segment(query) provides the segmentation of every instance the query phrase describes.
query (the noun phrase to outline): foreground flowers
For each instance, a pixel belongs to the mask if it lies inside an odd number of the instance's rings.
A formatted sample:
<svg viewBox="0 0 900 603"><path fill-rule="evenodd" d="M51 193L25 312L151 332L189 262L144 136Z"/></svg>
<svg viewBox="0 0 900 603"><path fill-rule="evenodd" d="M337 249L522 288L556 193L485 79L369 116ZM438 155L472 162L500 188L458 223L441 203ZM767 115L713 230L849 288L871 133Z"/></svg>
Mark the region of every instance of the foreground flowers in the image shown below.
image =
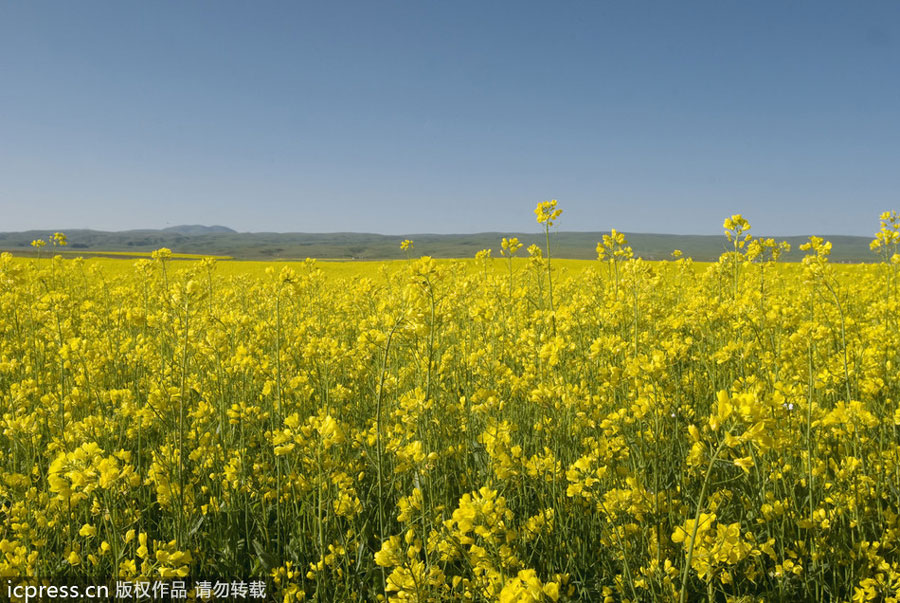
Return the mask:
<svg viewBox="0 0 900 603"><path fill-rule="evenodd" d="M116 275L80 261L0 259L0 512L0 575L99 580L220 576L265 578L280 599L419 601L894 600L900 587L900 440L900 398L896 220L887 213L873 247L883 262L867 266L831 266L828 242L813 237L800 264L779 265L785 245L749 236L749 223L739 215L724 221L729 251L716 264L700 267L685 258L651 264L635 258L624 234L613 230L599 242L596 265L575 273L536 244L522 260L513 257L523 244L511 237L498 242L504 261L494 264L486 252L473 263L413 259L386 267L362 264L353 277L331 276L313 261L229 274L213 261L177 261L166 249ZM560 210L548 201L535 210L547 242Z"/></svg>

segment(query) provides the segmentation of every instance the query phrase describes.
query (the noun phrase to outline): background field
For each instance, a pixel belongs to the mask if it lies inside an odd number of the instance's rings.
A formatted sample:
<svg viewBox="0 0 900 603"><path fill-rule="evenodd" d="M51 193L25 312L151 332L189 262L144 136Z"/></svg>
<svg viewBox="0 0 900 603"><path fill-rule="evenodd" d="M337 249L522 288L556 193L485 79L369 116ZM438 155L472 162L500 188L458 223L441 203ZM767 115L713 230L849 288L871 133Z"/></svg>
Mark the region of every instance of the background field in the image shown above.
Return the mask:
<svg viewBox="0 0 900 603"><path fill-rule="evenodd" d="M89 230L63 230L69 238L69 245L63 253L70 256L84 255L88 252L128 252L137 256L162 247L171 248L175 253L221 256L257 260L318 258L341 259L400 259L406 257L399 244L405 239L412 239L415 244L413 256L427 255L437 258L470 258L483 249L491 249L498 256L501 237L517 236L526 248L533 243L544 246L543 235L539 233L507 233L493 232L441 235L431 234L384 235L368 233L238 233L222 227L182 226L169 229L108 232ZM673 249L679 249L687 256L699 261L715 261L726 250L727 241L721 236L626 233L636 256L651 260L668 259ZM596 259L595 248L603 233L599 232L554 232L552 247L553 257L589 260ZM833 244L831 262L871 262L877 259L869 249L869 237L825 235ZM47 239L49 233L41 230L0 234L0 250L12 251L17 255L31 255L30 241L40 238ZM783 256L784 261L799 261L802 255L797 249L807 236L778 237L790 243L793 251Z"/></svg>

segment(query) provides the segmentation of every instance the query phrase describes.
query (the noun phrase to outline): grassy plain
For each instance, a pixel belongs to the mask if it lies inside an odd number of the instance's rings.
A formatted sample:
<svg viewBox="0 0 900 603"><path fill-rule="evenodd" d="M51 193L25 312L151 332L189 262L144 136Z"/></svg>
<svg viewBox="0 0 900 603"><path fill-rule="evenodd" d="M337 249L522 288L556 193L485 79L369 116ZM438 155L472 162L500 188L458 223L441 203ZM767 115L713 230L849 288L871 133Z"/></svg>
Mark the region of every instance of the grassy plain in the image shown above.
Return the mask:
<svg viewBox="0 0 900 603"><path fill-rule="evenodd" d="M67 258L89 251L99 253L130 253L137 257L165 246L177 253L198 255L227 256L245 260L301 260L307 257L346 260L379 260L402 259L406 257L399 244L403 239L415 240L415 255L426 255L437 258L471 258L482 249L493 249L495 257L499 255L501 237L516 237L527 247L532 244L546 245L541 233L483 233L438 235L432 234L386 235L359 233L205 233L162 231L141 231L107 232L76 230L66 231L71 245L63 251ZM637 256L649 260L667 260L674 249L680 249L685 255L699 261L714 261L729 248L723 236L706 236L628 233L629 242ZM587 260L596 259L595 247L603 232L555 232L551 241L553 257ZM868 248L869 239L865 237L827 236L834 246L831 258L832 262L872 262L875 258ZM31 240L48 237L45 231L30 231L18 233L0 233L0 250L9 250L18 255L31 254ZM785 238L794 250L783 257L782 261L799 262L803 255L797 249L807 238L798 236Z"/></svg>

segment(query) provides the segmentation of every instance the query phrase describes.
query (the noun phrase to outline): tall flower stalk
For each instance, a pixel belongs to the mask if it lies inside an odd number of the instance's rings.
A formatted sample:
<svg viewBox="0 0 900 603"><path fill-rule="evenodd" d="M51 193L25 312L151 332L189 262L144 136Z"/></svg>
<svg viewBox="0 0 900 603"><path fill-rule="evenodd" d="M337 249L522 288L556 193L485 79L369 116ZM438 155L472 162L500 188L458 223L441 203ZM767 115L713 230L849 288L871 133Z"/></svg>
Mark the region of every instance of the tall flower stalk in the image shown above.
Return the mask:
<svg viewBox="0 0 900 603"><path fill-rule="evenodd" d="M554 328L555 326L555 310L553 296L553 288L551 266L550 229L561 214L563 210L557 208L557 200L539 202L534 211L536 215L537 222L543 225L546 239L547 259L546 263L548 278L548 291L551 314L554 318Z"/></svg>

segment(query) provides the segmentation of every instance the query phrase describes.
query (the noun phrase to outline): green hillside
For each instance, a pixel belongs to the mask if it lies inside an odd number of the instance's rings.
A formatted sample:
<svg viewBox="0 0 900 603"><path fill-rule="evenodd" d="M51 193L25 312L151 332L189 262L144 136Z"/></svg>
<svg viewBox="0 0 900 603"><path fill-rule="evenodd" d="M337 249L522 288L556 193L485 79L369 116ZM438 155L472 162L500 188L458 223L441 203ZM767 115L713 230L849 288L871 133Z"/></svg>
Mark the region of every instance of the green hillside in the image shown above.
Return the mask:
<svg viewBox="0 0 900 603"><path fill-rule="evenodd" d="M239 233L220 227L201 227L191 226L157 230L138 230L114 232L87 230L63 230L68 236L69 246L64 249L67 255L88 251L147 252L162 247L167 247L179 253L231 256L237 259L293 259L310 257L337 259L394 259L406 257L400 246L401 241L408 238L414 240L414 255L429 255L439 258L471 257L481 249L489 248L499 257L501 237L516 236L526 247L533 243L544 246L542 233L502 233L496 232L446 235L430 234L386 235L366 233ZM681 235L626 233L635 254L646 259L667 259L675 248L698 261L713 261L728 248L725 236ZM574 259L592 259L596 257L595 248L603 233L597 232L557 232L552 235L553 256ZM832 260L839 262L869 262L877 259L869 249L870 237L824 235L833 245ZM23 255L32 253L31 241L40 238L47 240L50 233L45 231L0 233L0 249ZM780 237L791 244L792 252L783 257L787 261L798 261L804 254L797 249L808 237ZM44 254L56 252L45 248ZM518 254L526 255L524 248Z"/></svg>

